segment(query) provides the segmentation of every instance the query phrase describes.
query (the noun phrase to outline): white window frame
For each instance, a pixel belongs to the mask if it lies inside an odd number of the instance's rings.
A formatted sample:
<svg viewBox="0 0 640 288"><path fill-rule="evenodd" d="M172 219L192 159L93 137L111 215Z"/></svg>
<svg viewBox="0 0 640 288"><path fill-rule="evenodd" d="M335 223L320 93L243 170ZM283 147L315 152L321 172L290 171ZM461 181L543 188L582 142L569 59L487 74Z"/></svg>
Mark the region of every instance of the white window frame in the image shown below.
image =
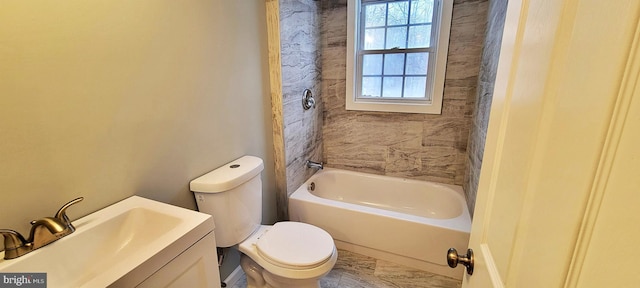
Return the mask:
<svg viewBox="0 0 640 288"><path fill-rule="evenodd" d="M361 0L348 0L347 11L347 48L346 63L347 67L346 96L346 110L352 110L394 112L434 114L441 114L445 75L453 4L453 0L435 0L433 25L438 25L434 32L438 33L431 38L436 41L434 56L430 58L427 76L427 97L431 100L419 100L407 98L399 98L395 99L381 98L358 97L358 84L362 77L356 66L358 54L357 48L358 35L360 27L360 15Z"/></svg>

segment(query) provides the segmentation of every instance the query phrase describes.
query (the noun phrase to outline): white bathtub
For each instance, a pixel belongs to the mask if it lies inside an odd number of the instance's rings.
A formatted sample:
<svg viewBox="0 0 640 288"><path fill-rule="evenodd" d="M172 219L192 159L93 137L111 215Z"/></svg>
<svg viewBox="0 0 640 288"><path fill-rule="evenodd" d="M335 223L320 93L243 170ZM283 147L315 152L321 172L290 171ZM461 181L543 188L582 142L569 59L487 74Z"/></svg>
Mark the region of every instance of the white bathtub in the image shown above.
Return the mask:
<svg viewBox="0 0 640 288"><path fill-rule="evenodd" d="M348 171L329 168L325 168L314 175L293 193L289 199L289 212L290 220L304 222L323 228L332 235L339 248L447 276L461 279L464 273L462 266L452 269L447 266L446 253L449 247L456 248L459 252L466 253L471 225L470 217L461 187L457 186Z"/></svg>

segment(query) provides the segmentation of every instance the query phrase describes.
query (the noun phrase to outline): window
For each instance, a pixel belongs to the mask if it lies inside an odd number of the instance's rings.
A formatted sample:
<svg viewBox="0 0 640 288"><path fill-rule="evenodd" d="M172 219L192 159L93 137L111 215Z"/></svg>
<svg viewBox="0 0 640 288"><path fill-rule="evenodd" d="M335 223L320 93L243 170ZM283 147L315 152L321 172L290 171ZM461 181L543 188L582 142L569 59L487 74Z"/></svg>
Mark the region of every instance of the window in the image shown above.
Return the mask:
<svg viewBox="0 0 640 288"><path fill-rule="evenodd" d="M441 114L441 110L452 7L453 0L348 0L347 82L346 105L348 110L357 110Z"/></svg>

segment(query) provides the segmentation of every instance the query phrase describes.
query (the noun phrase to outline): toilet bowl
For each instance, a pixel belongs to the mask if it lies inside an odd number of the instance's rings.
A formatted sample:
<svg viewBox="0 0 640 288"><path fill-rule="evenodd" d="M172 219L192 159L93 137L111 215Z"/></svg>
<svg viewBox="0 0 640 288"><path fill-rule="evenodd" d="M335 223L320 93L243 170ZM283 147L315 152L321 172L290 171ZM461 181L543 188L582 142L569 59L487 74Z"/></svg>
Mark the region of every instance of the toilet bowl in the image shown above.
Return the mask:
<svg viewBox="0 0 640 288"><path fill-rule="evenodd" d="M297 222L279 222L272 225L261 225L262 209L262 188L260 176L263 166L262 159L252 156L244 156L198 178L190 182L190 189L194 192L199 211L213 216L216 227L214 231L217 242L220 247L232 247L241 251L241 267L247 276L248 288L267 287L271 288L290 287L319 287L319 279L328 273L334 266L338 256L333 239L326 231L309 224Z"/></svg>
<svg viewBox="0 0 640 288"><path fill-rule="evenodd" d="M238 245L238 249L246 259L241 262L243 270L247 271L246 265L257 265L263 269L262 273L264 278L269 277L274 283L274 287L318 287L318 280L329 272L333 267L337 259L337 252L333 240L329 234L323 230L308 224L296 222L279 222L272 226L263 225L247 239Z"/></svg>

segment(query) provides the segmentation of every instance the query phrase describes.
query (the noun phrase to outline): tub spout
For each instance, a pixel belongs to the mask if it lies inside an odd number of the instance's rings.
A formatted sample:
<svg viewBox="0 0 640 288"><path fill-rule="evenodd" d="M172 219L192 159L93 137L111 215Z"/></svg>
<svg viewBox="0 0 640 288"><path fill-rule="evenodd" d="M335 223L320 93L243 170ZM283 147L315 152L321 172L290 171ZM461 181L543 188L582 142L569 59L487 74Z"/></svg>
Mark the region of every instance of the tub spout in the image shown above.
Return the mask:
<svg viewBox="0 0 640 288"><path fill-rule="evenodd" d="M306 166L309 168L314 168L322 170L323 168L323 162L316 162L309 160L306 161Z"/></svg>

